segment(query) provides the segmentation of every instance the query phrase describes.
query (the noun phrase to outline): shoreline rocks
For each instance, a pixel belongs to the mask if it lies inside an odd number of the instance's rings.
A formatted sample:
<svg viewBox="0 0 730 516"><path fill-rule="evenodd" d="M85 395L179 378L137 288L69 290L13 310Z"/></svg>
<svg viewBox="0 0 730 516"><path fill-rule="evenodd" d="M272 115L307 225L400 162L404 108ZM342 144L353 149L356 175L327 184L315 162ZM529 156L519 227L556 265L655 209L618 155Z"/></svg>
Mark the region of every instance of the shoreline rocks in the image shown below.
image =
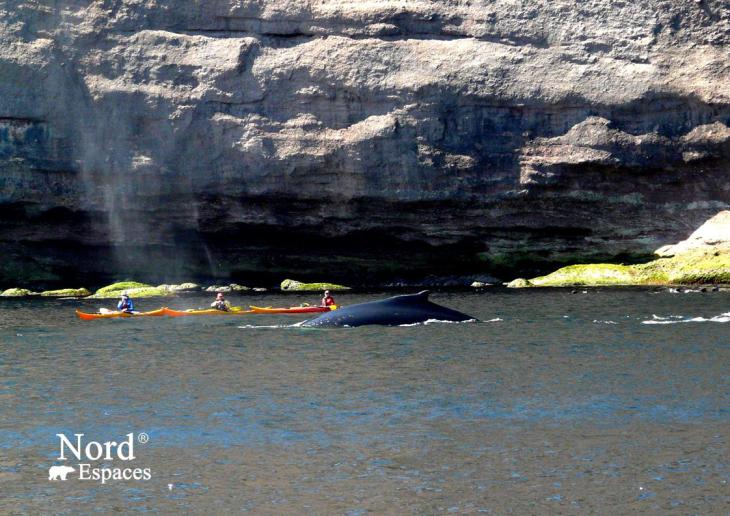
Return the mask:
<svg viewBox="0 0 730 516"><path fill-rule="evenodd" d="M698 252L688 253L668 258L660 258L644 264L629 265L613 264L581 264L564 267L547 275L529 279L519 278L505 285L510 288L549 287L592 286L640 286L705 285L730 284L730 252Z"/></svg>
<svg viewBox="0 0 730 516"><path fill-rule="evenodd" d="M75 289L67 288L69 289L63 289L44 291L40 293L40 296L45 297L54 297L79 298L88 297L92 295L92 292L85 288L81 288Z"/></svg>
<svg viewBox="0 0 730 516"><path fill-rule="evenodd" d="M235 283L231 283L233 284L218 286L210 286L204 289L207 292L214 292L212 293L220 292L225 293L238 292L242 292L251 290L251 288L246 286L240 285Z"/></svg>
<svg viewBox="0 0 730 516"><path fill-rule="evenodd" d="M157 286L157 288L173 293L184 292L193 292L201 290L201 286L195 283L183 283L179 284L162 284Z"/></svg>
<svg viewBox="0 0 730 516"><path fill-rule="evenodd" d="M349 290L352 288L349 287L332 283L321 282L311 283L305 283L290 279L286 279L281 283L280 287L282 291L295 291L299 292L312 291L322 291L326 290L339 291Z"/></svg>
<svg viewBox="0 0 730 516"><path fill-rule="evenodd" d="M35 295L37 294L27 289L19 288L9 288L0 293L0 297L25 297Z"/></svg>
<svg viewBox="0 0 730 516"><path fill-rule="evenodd" d="M127 292L132 298L163 297L174 295L171 291L167 290L147 284L131 281L119 282L98 289L90 298L97 299L106 299L119 298L123 292Z"/></svg>
<svg viewBox="0 0 730 516"><path fill-rule="evenodd" d="M630 265L604 263L588 264L579 264L563 267L547 275L534 278L528 280L519 278L505 285L511 288L540 287L592 286L676 285L730 284L730 211L722 211L707 221L686 240L674 245L660 247L655 253L660 257L647 263Z"/></svg>

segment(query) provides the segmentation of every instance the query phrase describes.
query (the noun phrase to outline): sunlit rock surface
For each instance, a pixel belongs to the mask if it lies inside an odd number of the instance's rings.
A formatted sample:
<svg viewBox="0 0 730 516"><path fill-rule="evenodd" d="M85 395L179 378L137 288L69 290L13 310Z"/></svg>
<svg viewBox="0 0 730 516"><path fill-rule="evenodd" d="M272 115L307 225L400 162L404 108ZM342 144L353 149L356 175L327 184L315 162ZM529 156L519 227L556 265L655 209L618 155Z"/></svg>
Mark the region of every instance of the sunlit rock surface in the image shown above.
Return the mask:
<svg viewBox="0 0 730 516"><path fill-rule="evenodd" d="M712 252L716 252L721 250L730 251L730 211L722 211L703 224L685 240L674 245L665 246L657 250L656 254L660 256L672 256L693 251Z"/></svg>
<svg viewBox="0 0 730 516"><path fill-rule="evenodd" d="M513 271L538 272L554 263L647 255L665 243L678 241L730 202L730 9L724 0L681 1L470 1L237 1L141 0L32 2L8 0L0 3L0 245L3 251L0 285L64 283L127 277L170 282L204 277L277 282L291 274L304 280L325 277L348 284L432 275L484 273L514 277Z"/></svg>

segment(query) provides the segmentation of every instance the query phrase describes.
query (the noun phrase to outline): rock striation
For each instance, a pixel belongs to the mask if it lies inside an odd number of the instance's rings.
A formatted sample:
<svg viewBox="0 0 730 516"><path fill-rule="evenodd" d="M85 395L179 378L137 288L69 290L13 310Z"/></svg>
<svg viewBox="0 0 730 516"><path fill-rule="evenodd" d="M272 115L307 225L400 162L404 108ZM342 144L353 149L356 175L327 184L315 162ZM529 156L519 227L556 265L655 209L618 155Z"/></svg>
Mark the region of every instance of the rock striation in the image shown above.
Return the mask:
<svg viewBox="0 0 730 516"><path fill-rule="evenodd" d="M677 241L730 203L730 9L724 0L592 0L588 1L430 0L209 0L68 0L55 2L8 0L0 1L0 249L0 285L69 283L126 276L169 283L189 278L221 278L259 282L295 273L303 279L325 277L350 283L405 276L531 273L557 263L646 256L664 242Z"/></svg>

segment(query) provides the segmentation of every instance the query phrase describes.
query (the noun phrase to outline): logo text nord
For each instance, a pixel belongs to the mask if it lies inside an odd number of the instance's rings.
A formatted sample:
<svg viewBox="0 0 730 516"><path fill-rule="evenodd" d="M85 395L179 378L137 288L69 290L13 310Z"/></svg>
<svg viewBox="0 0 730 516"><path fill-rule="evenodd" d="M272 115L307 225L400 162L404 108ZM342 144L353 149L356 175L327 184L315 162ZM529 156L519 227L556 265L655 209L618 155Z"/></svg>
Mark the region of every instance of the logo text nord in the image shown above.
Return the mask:
<svg viewBox="0 0 730 516"><path fill-rule="evenodd" d="M75 444L68 439L64 434L56 434L60 440L60 451L59 460L67 460L65 453L66 450L79 461L83 460L82 455L87 460L113 460L115 457L124 461L130 461L135 459L134 452L134 437L133 433L126 434L127 439L118 444L116 441L107 441L103 443L96 441L89 441L84 446L83 441L84 433L74 434L75 438Z"/></svg>

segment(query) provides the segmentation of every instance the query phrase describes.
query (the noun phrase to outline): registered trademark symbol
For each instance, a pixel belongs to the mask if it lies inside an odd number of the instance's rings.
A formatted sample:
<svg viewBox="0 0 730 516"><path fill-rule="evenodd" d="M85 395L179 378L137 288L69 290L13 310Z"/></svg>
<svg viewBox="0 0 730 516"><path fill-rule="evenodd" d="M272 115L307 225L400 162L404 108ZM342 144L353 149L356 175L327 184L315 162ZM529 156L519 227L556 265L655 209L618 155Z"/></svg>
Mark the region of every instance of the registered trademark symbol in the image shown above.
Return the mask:
<svg viewBox="0 0 730 516"><path fill-rule="evenodd" d="M147 433L141 432L143 433L139 433L137 439L139 443L144 444L148 442L149 441L149 437Z"/></svg>

